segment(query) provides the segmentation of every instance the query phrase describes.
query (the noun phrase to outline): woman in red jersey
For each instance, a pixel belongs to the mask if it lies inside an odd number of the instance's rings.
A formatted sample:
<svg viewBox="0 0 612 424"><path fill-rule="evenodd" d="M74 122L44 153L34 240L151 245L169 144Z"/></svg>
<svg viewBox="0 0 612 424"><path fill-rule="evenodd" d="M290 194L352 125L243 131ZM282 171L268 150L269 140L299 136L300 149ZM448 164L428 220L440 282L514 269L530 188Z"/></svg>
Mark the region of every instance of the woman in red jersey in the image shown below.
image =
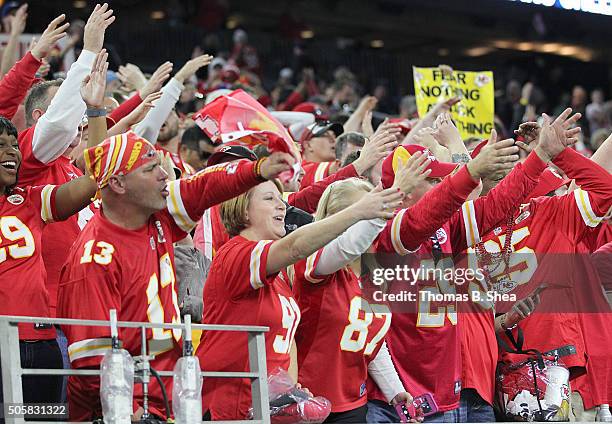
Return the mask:
<svg viewBox="0 0 612 424"><path fill-rule="evenodd" d="M310 255L328 243L358 221L377 218L390 219L403 196L397 189L377 190L365 196L350 207L328 219L302 227L284 238L285 232L284 221L286 209L280 184L270 181L258 185L244 194L222 204L220 212L224 224L232 238L221 248L213 260L204 291L204 311L203 322L207 324L262 325L271 328L266 335L266 349L267 367L270 373L279 368L289 371L294 336L300 317L300 311L293 297L285 268ZM204 371L247 371L248 365L247 336L233 332L208 331L204 333L198 352ZM213 420L246 419L251 401L249 380L208 378L204 380L203 395L204 411L208 410Z"/></svg>
<svg viewBox="0 0 612 424"><path fill-rule="evenodd" d="M49 317L49 299L45 285L46 273L41 254L41 235L45 224L65 219L76 213L89 203L96 190L96 184L88 177L81 177L60 186L51 185L28 187L17 187L17 174L22 161L22 157L17 140L17 130L8 119L0 116L0 315ZM63 368L62 358L56 339L55 329L52 325L23 323L18 325L19 331L21 366L25 368ZM62 378L57 376L23 376L23 394L25 403L59 403ZM0 403L3 394L0 386Z"/></svg>
<svg viewBox="0 0 612 424"><path fill-rule="evenodd" d="M369 304L362 296L362 254L366 253L387 222L381 218L358 222L337 238L309 257L295 265L295 282L293 290L302 314L302 320L296 335L299 381L314 392L328 398L332 404L332 413L325 422L366 422L367 401L366 382L369 373L383 392L387 401L395 404L411 400L411 396L405 390L396 372L385 344L384 337L391 323L391 312L386 305ZM327 188L319 202L315 220L321 221L342 213L369 193L374 188L368 182L354 178L333 183ZM411 157L397 179L393 188L401 189L407 196L430 172L425 170L430 163L426 155L417 154Z"/></svg>

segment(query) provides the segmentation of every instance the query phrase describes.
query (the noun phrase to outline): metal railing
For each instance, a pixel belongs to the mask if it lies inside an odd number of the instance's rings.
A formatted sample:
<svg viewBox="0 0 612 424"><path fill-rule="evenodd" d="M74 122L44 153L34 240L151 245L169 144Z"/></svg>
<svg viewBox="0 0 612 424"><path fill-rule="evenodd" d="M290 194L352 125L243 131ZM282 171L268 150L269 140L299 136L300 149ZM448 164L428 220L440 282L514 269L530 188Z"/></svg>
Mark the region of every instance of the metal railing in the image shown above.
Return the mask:
<svg viewBox="0 0 612 424"><path fill-rule="evenodd" d="M0 359L4 404L14 403L19 404L23 402L21 377L28 375L58 375L69 376L74 375L83 376L100 375L100 369L75 370L71 369L44 369L22 368L21 364L18 327L16 323L34 323L60 325L99 326L109 327L110 321L69 319L7 316L0 315ZM251 378L251 388L253 411L253 420L245 421L228 421L232 423L270 424L265 345L264 333L268 331L268 327L258 326L211 325L191 324L192 330L247 332L250 372L240 372L202 371L201 377L228 378ZM118 321L117 326L121 328L140 328L144 339L146 339L146 330L156 328L185 330L185 325L165 323L160 324ZM10 424L24 422L23 418L5 417L5 423ZM173 371L157 371L161 377L173 377ZM147 345L143 342L142 355L147 356Z"/></svg>

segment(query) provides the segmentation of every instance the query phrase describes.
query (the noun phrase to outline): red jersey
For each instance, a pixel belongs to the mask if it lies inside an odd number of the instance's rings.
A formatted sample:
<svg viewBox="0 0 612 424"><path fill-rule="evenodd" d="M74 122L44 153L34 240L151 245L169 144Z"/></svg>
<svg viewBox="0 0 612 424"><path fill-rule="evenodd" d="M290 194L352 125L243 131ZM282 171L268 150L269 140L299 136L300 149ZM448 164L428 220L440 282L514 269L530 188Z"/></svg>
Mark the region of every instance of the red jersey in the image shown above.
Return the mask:
<svg viewBox="0 0 612 424"><path fill-rule="evenodd" d="M188 176L194 174L195 170L188 164L183 161L179 153L174 153L156 144L155 147L156 150L169 154L173 162L174 166L180 169L182 173L182 177Z"/></svg>
<svg viewBox="0 0 612 424"><path fill-rule="evenodd" d="M533 314L520 323L525 338L524 349L533 348L544 351L569 344L576 346L577 354L562 359L568 367L585 367L589 341L585 338L581 315L593 315L567 312L571 311L588 310L582 294L588 294L588 303L593 302L597 289L584 290L584 282L593 282L593 278L583 278L590 272L583 261L570 260L571 256L565 256L572 266L563 266L558 259L547 264L545 254L580 252L579 242L591 228L599 224L612 199L612 186L609 174L589 160L570 149L566 150L555 159L555 163L589 192L581 190L560 197L540 197L532 200L515 213L510 245L511 251L518 253L508 258L509 267L513 271L506 278L518 285L510 291L526 294L536 288L539 280L555 287L541 294L541 303ZM465 352L469 352L474 379L486 378L488 382L494 378L495 367L492 363L496 355L481 346L494 343L495 337L493 324L489 313L481 314L471 314L470 320L479 326L463 339ZM482 238L482 246L488 252L501 252L505 243L506 227L500 226ZM471 246L481 241L478 224L470 218L472 234L467 236ZM574 286L581 286L582 290L574 290ZM509 354L503 354L503 358L510 359ZM474 248L469 248L468 253L474 253ZM525 290L528 282L532 288ZM483 363L488 364L486 368L481 367Z"/></svg>
<svg viewBox="0 0 612 424"><path fill-rule="evenodd" d="M0 196L0 315L49 317L49 301L45 283L46 275L41 253L41 240L44 224L53 222L55 214L55 202L56 186L47 185L35 187L15 188L12 194ZM55 330L54 326L24 323L18 325L20 340L55 339Z"/></svg>
<svg viewBox="0 0 612 424"><path fill-rule="evenodd" d="M367 403L366 384L368 373L368 364L377 354L383 342L391 323L391 313L386 305L371 304L363 298L359 279L350 269L344 268L330 275L322 276L314 276L314 270L323 251L323 248L310 257L295 264L295 278L293 289L297 301L302 313L302 320L296 334L298 361L299 382L317 395L323 396L330 400L332 405L332 412L343 412L363 406Z"/></svg>
<svg viewBox="0 0 612 424"><path fill-rule="evenodd" d="M301 182L300 189L308 188L311 185L324 179L331 175L330 169L333 165L337 165L337 161L325 162L318 162L302 161L302 167L304 170L305 174Z"/></svg>
<svg viewBox="0 0 612 424"><path fill-rule="evenodd" d="M267 371L272 374L277 368L288 370L290 361L290 350L300 318L300 312L285 278L280 278L279 274L266 275L266 266L269 250L274 241L251 241L237 235L223 246L213 260L204 289L204 306L203 324L258 325L269 327L269 332L265 334ZM249 371L249 359L246 333L215 331L205 331L196 353L204 371ZM227 420L246 419L251 402L250 379L205 378L203 388L203 411L209 410L213 420Z"/></svg>
<svg viewBox="0 0 612 424"><path fill-rule="evenodd" d="M477 184L470 176L465 166L454 175L446 178L429 192L413 207L400 211L381 233L377 241L377 252L389 252L405 255L418 249L416 260L427 261L428 268L433 265L432 254L433 243L430 237L435 233L443 253L451 254L465 250L466 243L474 234L473 222L478 222L481 228L491 229L507 216L507 210L514 210L526 195L533 190L545 165L535 154L531 154L523 164L518 164L504 180L486 196L464 204L465 200ZM424 301L423 291L452 294L456 293L455 284L438 281L419 281L417 300L418 313L395 313L387 339L390 354L406 390L417 396L427 392L432 393L441 412L458 408L462 374L462 363L459 331L463 324L457 317L457 305L453 303L437 305ZM381 393L377 393L374 398L385 400ZM457 211L461 206L463 212Z"/></svg>
<svg viewBox="0 0 612 424"><path fill-rule="evenodd" d="M47 273L46 284L49 295L50 316L55 317L58 284L61 269L67 258L69 250L76 239L81 230L93 215L93 211L90 207L86 207L76 214L63 221L46 226L42 235L42 256ZM18 180L20 185L64 184L83 175L80 169L73 165L68 157L62 155L53 161L47 164L40 162L32 153L32 142L35 126L31 126L19 134L19 146L23 158L19 171Z"/></svg>
<svg viewBox="0 0 612 424"><path fill-rule="evenodd" d="M168 183L167 209L152 215L145 226L137 230L126 230L110 222L101 211L97 213L75 242L70 252L68 260L62 271L58 300L58 315L65 318L109 320L109 309L116 309L120 321L165 323L181 322L175 287L173 243L185 237L202 213L216 202L225 201L259 183L254 171L254 164L246 161L209 168L191 177ZM106 351L110 348L110 328L67 326L63 328L68 340L68 352L72 368L97 367ZM99 411L99 378L71 378L69 382L69 396L71 420L82 420ZM149 351L157 355L150 365L157 370L172 370L176 360L180 355L180 331L149 329L147 335ZM139 330L120 329L119 335L125 349L135 356L140 355L141 339ZM149 387L149 405L152 412L160 416L166 416L160 387L153 381ZM142 400L140 388L136 385L134 397L137 402ZM172 379L165 379L166 388L171 394Z"/></svg>

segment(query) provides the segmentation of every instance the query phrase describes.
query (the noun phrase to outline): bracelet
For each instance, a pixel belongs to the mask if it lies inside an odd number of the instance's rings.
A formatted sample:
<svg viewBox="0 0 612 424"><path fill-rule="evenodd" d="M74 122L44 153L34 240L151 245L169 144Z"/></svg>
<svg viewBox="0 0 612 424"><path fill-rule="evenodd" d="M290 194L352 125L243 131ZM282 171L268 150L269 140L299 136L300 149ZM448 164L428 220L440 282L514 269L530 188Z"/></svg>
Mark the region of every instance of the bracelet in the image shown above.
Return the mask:
<svg viewBox="0 0 612 424"><path fill-rule="evenodd" d="M500 322L501 327L505 330L510 331L517 327L518 323L516 323L512 326L511 327L507 327L505 322L506 314L504 314L501 319Z"/></svg>
<svg viewBox="0 0 612 424"><path fill-rule="evenodd" d="M268 157L263 157L259 159L258 159L254 167L255 176L259 179L263 181L267 180L261 176L261 166L264 161L268 159Z"/></svg>
<svg viewBox="0 0 612 424"><path fill-rule="evenodd" d="M87 108L86 113L88 118L101 117L105 117L107 113L105 108Z"/></svg>

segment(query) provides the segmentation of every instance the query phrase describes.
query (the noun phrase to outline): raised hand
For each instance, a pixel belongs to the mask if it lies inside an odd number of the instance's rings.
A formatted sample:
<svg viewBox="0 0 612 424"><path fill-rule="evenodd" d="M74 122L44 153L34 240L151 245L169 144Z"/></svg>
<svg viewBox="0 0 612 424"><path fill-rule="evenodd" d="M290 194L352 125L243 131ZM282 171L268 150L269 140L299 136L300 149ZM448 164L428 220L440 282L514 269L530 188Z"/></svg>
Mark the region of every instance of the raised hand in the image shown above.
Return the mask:
<svg viewBox="0 0 612 424"><path fill-rule="evenodd" d="M93 108L101 108L103 107L106 84L106 77L108 66L107 57L108 59L108 54L105 49L102 49L96 56L91 73L83 80L80 91L82 99L83 99L88 107Z"/></svg>
<svg viewBox="0 0 612 424"><path fill-rule="evenodd" d="M11 21L11 36L19 36L24 32L28 15L27 13L28 5L27 3L20 6L17 10L14 16Z"/></svg>
<svg viewBox="0 0 612 424"><path fill-rule="evenodd" d="M400 162L395 175L393 187L397 188L403 192L407 197L411 194L415 188L421 184L431 173L431 169L427 169L431 162L427 155L423 155L422 152L417 152L405 162Z"/></svg>
<svg viewBox="0 0 612 424"><path fill-rule="evenodd" d="M138 66L130 63L119 66L117 76L123 85L128 89L139 90L144 87L147 83L147 79ZM142 97L143 99L146 95Z"/></svg>
<svg viewBox="0 0 612 424"><path fill-rule="evenodd" d="M115 18L113 15L113 10L109 8L107 2L102 5L98 4L97 3L85 26L84 31L84 37L83 41L84 45L83 49L96 53L100 52L103 46L105 33L106 29L114 22Z"/></svg>
<svg viewBox="0 0 612 424"><path fill-rule="evenodd" d="M206 54L197 57L186 62L184 66L176 73L175 77L178 81L182 83L196 73L199 69L208 65L212 62L213 56Z"/></svg>
<svg viewBox="0 0 612 424"><path fill-rule="evenodd" d="M143 99L148 96L152 93L159 91L166 80L168 79L173 68L173 64L168 61L158 67L145 84L139 90L140 95Z"/></svg>
<svg viewBox="0 0 612 424"><path fill-rule="evenodd" d="M66 36L66 31L69 27L69 23L63 23L65 19L65 14L62 14L51 21L37 42L33 42L33 46L31 48L31 53L36 59L41 60L47 56L59 40Z"/></svg>
<svg viewBox="0 0 612 424"><path fill-rule="evenodd" d="M538 138L538 143L534 150L543 161L547 162L553 159L567 147L577 142L577 136L581 131L580 127L570 128L573 125L581 118L580 112L572 115L572 109L567 107L551 124L551 118L547 115L543 113L544 122Z"/></svg>
<svg viewBox="0 0 612 424"><path fill-rule="evenodd" d="M514 145L514 139L497 140L497 133L493 129L487 143L482 149L478 155L467 164L468 170L473 177L477 178L488 177L493 179L496 174L504 173L512 169L519 158L518 153L519 148Z"/></svg>
<svg viewBox="0 0 612 424"><path fill-rule="evenodd" d="M154 106L154 102L160 98L162 94L161 91L157 91L157 92L149 94L131 113L126 116L128 120L130 126L135 125L144 119L147 114Z"/></svg>
<svg viewBox="0 0 612 424"><path fill-rule="evenodd" d="M383 190L381 184L378 184L372 191L363 196L360 200L353 204L350 208L354 208L360 218L364 220L379 218L387 220L393 218L395 210L401 205L405 195L399 189L394 187Z"/></svg>
<svg viewBox="0 0 612 424"><path fill-rule="evenodd" d="M366 141L358 159L353 164L358 174L361 175L369 169L375 166L380 161L384 160L398 145L395 135L387 132L383 132L374 135L372 138Z"/></svg>
<svg viewBox="0 0 612 424"><path fill-rule="evenodd" d="M273 179L277 177L282 173L291 169L295 162L295 158L289 153L275 152L261 162L259 172L262 178L269 180Z"/></svg>
<svg viewBox="0 0 612 424"><path fill-rule="evenodd" d="M416 144L425 147L430 150L438 160L446 162L450 162L452 158L449 149L444 146L442 146L434 136L435 130L430 127L426 127L420 129L415 132L411 130L412 137L412 141Z"/></svg>
<svg viewBox="0 0 612 424"><path fill-rule="evenodd" d="M434 123L434 131L432 134L434 138L438 141L440 145L447 147L453 143L464 143L459 132L452 120L450 113L444 112L439 115L436 119Z"/></svg>
<svg viewBox="0 0 612 424"><path fill-rule="evenodd" d="M390 123L388 118L384 118L386 119L379 125L374 133L374 136L385 131L386 131L391 134L396 136L398 140L400 139L402 130L400 124L398 123Z"/></svg>
<svg viewBox="0 0 612 424"><path fill-rule="evenodd" d="M372 124L372 111L370 110L365 113L363 117L361 125L362 133L365 137L371 137L374 133L374 132Z"/></svg>

